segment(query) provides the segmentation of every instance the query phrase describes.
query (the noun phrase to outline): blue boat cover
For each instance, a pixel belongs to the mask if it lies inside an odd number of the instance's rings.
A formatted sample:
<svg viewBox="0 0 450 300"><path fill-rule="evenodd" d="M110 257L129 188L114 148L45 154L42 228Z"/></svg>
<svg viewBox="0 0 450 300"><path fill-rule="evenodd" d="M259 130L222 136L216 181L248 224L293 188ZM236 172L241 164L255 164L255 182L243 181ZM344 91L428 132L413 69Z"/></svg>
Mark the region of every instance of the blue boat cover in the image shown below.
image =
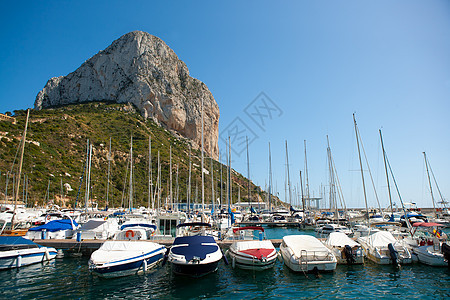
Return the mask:
<svg viewBox="0 0 450 300"><path fill-rule="evenodd" d="M202 260L204 260L207 254L213 253L217 251L218 247L213 237L209 236L187 236L183 237L177 237L174 241L173 246L177 245L188 244L184 246L171 247L172 253L185 256L186 261L189 261L193 259L193 257L198 257ZM203 245L203 243L213 243L216 245Z"/></svg>
<svg viewBox="0 0 450 300"><path fill-rule="evenodd" d="M79 225L73 219L73 221L69 219L62 219L60 220L54 220L49 222L49 223L36 227L30 228L29 231L41 231L45 229L50 232L54 232L62 230L73 229L72 224L76 227Z"/></svg>
<svg viewBox="0 0 450 300"><path fill-rule="evenodd" d="M20 236L0 236L0 245L4 246L15 245L15 246L20 245L32 245L36 246L41 247L32 241L24 238Z"/></svg>

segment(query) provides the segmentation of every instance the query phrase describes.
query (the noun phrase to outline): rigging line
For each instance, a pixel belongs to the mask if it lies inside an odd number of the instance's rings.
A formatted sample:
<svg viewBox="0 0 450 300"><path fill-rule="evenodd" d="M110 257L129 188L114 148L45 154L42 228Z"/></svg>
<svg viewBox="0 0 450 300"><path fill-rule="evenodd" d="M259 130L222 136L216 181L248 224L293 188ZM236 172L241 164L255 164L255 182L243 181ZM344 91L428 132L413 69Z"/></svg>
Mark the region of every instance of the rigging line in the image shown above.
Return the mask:
<svg viewBox="0 0 450 300"><path fill-rule="evenodd" d="M380 210L380 213L383 214L383 212L381 206L376 189L372 174L365 150L362 140L361 135L359 135L359 137L364 156L369 173L371 181L376 199L378 205ZM359 130L358 128L358 132L359 134Z"/></svg>
<svg viewBox="0 0 450 300"><path fill-rule="evenodd" d="M386 152L384 151L386 157L386 161L388 166L397 192L399 199L401 202L405 217L405 219L407 226L411 233L412 228L408 218L407 217L406 209L405 209L403 201L399 191L399 189L394 176L390 163L387 156Z"/></svg>
<svg viewBox="0 0 450 300"><path fill-rule="evenodd" d="M445 202L446 203L443 196L437 183L437 181L435 177L434 173L428 161L428 165L434 181L439 194L443 205L444 205L444 208L446 208Z"/></svg>
<svg viewBox="0 0 450 300"><path fill-rule="evenodd" d="M127 159L126 173L124 179L124 185L122 193L121 204L121 206L119 207L123 208L124 197L126 188L126 183L128 175L129 160L129 156Z"/></svg>

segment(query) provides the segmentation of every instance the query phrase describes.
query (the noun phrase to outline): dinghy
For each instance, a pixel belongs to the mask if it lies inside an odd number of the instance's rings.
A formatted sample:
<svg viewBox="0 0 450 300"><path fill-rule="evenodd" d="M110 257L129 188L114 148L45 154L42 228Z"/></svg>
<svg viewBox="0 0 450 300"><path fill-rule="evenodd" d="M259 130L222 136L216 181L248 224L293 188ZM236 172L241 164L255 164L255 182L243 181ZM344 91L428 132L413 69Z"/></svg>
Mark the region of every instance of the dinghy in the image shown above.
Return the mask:
<svg viewBox="0 0 450 300"><path fill-rule="evenodd" d="M93 273L105 278L119 277L146 272L148 270L154 267L158 262L162 260L167 248L159 244L151 242L129 241L106 241L99 249L93 252L89 261L89 268Z"/></svg>
<svg viewBox="0 0 450 300"><path fill-rule="evenodd" d="M341 232L331 232L324 243L333 253L337 260L338 264L364 264L364 254L361 246L356 242L348 237L345 233Z"/></svg>
<svg viewBox="0 0 450 300"><path fill-rule="evenodd" d="M235 267L257 271L265 270L273 267L276 261L277 256L277 252L270 240L262 240L262 234L261 236L261 240L234 241L227 252L231 259L231 264L233 268ZM263 234L264 230L262 227L251 226L247 227L233 228L234 233L245 231L259 231Z"/></svg>
<svg viewBox="0 0 450 300"><path fill-rule="evenodd" d="M0 236L0 269L5 269L16 268L28 265L51 260L55 258L57 253L56 248L44 247L40 246L29 240L19 236Z"/></svg>
<svg viewBox="0 0 450 300"><path fill-rule="evenodd" d="M280 247L280 251L285 264L292 270L296 272L308 272L329 271L336 270L337 260L333 253L315 237L308 235L290 235L288 236L284 236Z"/></svg>

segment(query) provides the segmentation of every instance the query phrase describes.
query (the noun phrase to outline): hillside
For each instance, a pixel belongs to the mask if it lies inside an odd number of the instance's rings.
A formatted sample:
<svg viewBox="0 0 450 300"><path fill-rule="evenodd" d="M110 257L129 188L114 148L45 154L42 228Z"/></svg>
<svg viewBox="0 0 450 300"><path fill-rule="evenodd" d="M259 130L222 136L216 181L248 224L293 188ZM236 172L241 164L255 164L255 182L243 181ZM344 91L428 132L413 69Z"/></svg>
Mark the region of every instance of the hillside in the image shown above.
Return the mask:
<svg viewBox="0 0 450 300"><path fill-rule="evenodd" d="M186 202L189 162L189 140L182 138L155 124L153 120L143 118L131 104L117 104L101 102L92 102L49 109L31 110L22 172L29 178L28 199L28 206L45 205L44 201L49 183L50 202L73 207L79 189L78 206L84 202L85 186L84 179L79 190L80 180L85 168L87 138L93 143L93 154L91 172L91 198L98 203L100 207L105 207L106 200L109 138L112 146L109 201L109 207L127 207L128 188L127 169L129 157L130 139L133 135L134 206L148 206L148 140L150 134L152 141L152 176L155 184L157 176L157 156L160 151L162 186L162 199L166 198L169 192L169 146L172 146L173 197L177 199L176 184L176 171L178 165L178 196L179 202ZM3 202L6 185L6 173L11 169L25 125L26 111L14 111L18 124L0 121L0 196ZM200 152L192 149L191 199L197 203L201 203L201 193ZM237 202L238 184L241 190L241 201L246 201L247 181L243 176L233 171L233 203ZM213 160L215 198L220 198L220 163ZM211 203L211 176L205 173L205 203ZM265 193L258 187L251 184L252 201L265 198ZM223 165L222 170L223 185L222 198L226 204L226 169ZM209 158L205 158L205 167L209 172L211 163ZM11 178L8 187L8 198L12 196ZM196 185L198 185L198 195L196 198ZM65 196L61 202L61 191ZM65 188L70 185L72 190ZM22 183L20 197L22 198Z"/></svg>

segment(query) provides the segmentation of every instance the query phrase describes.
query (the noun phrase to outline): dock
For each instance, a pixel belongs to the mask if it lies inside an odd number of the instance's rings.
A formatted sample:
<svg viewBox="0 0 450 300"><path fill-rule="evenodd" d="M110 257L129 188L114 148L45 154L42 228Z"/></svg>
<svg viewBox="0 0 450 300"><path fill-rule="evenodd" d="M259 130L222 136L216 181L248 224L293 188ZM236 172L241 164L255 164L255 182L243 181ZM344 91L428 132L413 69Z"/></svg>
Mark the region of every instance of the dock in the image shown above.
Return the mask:
<svg viewBox="0 0 450 300"><path fill-rule="evenodd" d="M74 255L78 255L89 256L96 250L100 248L103 243L108 240L83 240L79 242L73 239L35 239L34 242L39 245L47 247L52 247L58 250L63 250L65 254ZM174 239L170 240L151 240L135 241L139 243L152 242L157 243L168 247L172 245ZM220 248L225 250L229 248L232 243L238 240L225 240L223 241L216 241ZM279 247L281 243L282 239L270 239L275 247Z"/></svg>

